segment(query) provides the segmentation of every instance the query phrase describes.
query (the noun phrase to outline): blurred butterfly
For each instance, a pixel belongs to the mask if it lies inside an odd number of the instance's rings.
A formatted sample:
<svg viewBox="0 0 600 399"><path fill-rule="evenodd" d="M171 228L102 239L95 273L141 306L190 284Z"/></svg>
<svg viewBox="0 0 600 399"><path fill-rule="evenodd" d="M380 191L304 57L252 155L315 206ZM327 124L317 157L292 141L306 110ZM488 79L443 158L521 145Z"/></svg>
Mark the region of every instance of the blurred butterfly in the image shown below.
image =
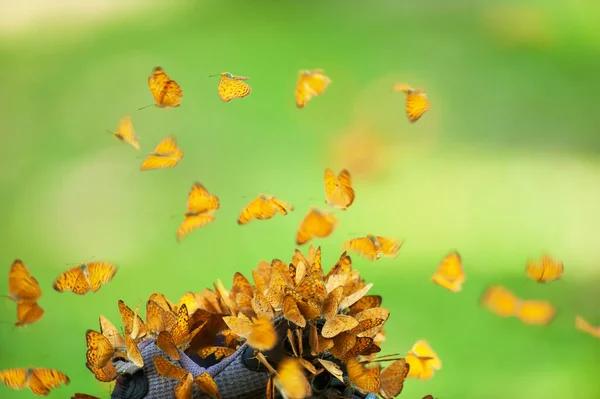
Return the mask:
<svg viewBox="0 0 600 399"><path fill-rule="evenodd" d="M425 112L429 110L429 101L423 89L415 89L411 87L406 84L394 84L394 91L403 91L406 95L406 113L408 118L411 123L418 121Z"/></svg>
<svg viewBox="0 0 600 399"><path fill-rule="evenodd" d="M276 375L274 379L274 384L285 398L308 398L312 393L310 385L304 374L303 369L299 361L294 358L284 358L279 364Z"/></svg>
<svg viewBox="0 0 600 399"><path fill-rule="evenodd" d="M69 378L63 373L53 369L39 368L29 368L27 369L9 369L0 371L0 381L4 382L9 388L16 390L20 390L28 387L36 396L45 396L49 394L52 389L59 387L61 383L68 385L70 382Z"/></svg>
<svg viewBox="0 0 600 399"><path fill-rule="evenodd" d="M326 200L325 203L334 208L344 211L354 202L355 194L352 184L351 176L349 171L345 169L341 170L337 177L331 168L326 168L324 176L324 183Z"/></svg>
<svg viewBox="0 0 600 399"><path fill-rule="evenodd" d="M245 224L255 219L262 220L266 220L272 218L278 212L283 215L287 215L287 210L292 211L295 209L291 205L271 195L266 195L261 193L258 197L253 200L243 209L239 215L237 222L240 225Z"/></svg>
<svg viewBox="0 0 600 399"><path fill-rule="evenodd" d="M220 97L224 102L228 102L233 99L245 97L249 95L252 89L250 85L244 82L244 81L249 79L249 77L239 76L235 76L228 72L224 72L219 74L211 75L208 77L221 76L218 87L218 93Z"/></svg>
<svg viewBox="0 0 600 399"><path fill-rule="evenodd" d="M152 170L164 168L172 168L176 166L183 157L184 155L183 151L178 146L176 140L173 136L168 136L160 142L154 150L143 162L141 166L141 170Z"/></svg>
<svg viewBox="0 0 600 399"><path fill-rule="evenodd" d="M22 326L32 324L41 319L44 314L44 310L38 305L37 300L41 297L42 292L38 282L30 273L26 266L20 259L16 259L12 264L9 274L9 298L17 303L17 321L14 326Z"/></svg>
<svg viewBox="0 0 600 399"><path fill-rule="evenodd" d="M392 258L396 257L398 251L402 245L402 241L369 234L365 237L347 240L343 245L343 249L357 253L369 260L378 260L382 256L387 256Z"/></svg>
<svg viewBox="0 0 600 399"><path fill-rule="evenodd" d="M140 110L154 105L160 108L179 107L183 96L182 90L178 83L171 79L169 77L164 71L162 67L154 67L152 73L148 78L148 85L156 104L150 105L140 108Z"/></svg>
<svg viewBox="0 0 600 399"><path fill-rule="evenodd" d="M324 71L321 69L316 69L312 71L308 70L300 71L295 93L296 104L298 108L302 108L314 97L323 94L331 82L330 78L324 75Z"/></svg>
<svg viewBox="0 0 600 399"><path fill-rule="evenodd" d="M600 338L600 326L593 326L582 317L578 315L576 315L575 320L575 326L577 330L587 333L591 335L596 338Z"/></svg>
<svg viewBox="0 0 600 399"><path fill-rule="evenodd" d="M520 305L520 300L511 292L503 286L491 286L486 289L480 301L481 305L499 316L504 317L515 316L517 309Z"/></svg>
<svg viewBox="0 0 600 399"><path fill-rule="evenodd" d="M551 281L560 279L564 271L563 263L555 260L548 255L544 254L539 261L529 260L526 265L526 276L539 283L545 283Z"/></svg>
<svg viewBox="0 0 600 399"><path fill-rule="evenodd" d="M309 210L309 211L301 223L297 231L296 238L296 245L302 245L310 241L315 237L324 238L331 234L337 224L338 220L333 214L313 208Z"/></svg>
<svg viewBox="0 0 600 399"><path fill-rule="evenodd" d="M196 181L193 185L189 193L188 198L187 211L184 215L184 220L179 227L177 231L177 240L180 241L187 235L198 228L206 225L214 221L215 216L211 213L219 209L220 205L218 197L209 193L205 187Z"/></svg>
<svg viewBox="0 0 600 399"><path fill-rule="evenodd" d="M548 325L554 319L556 312L555 307L547 301L531 300L522 300L517 308L516 315L523 323L533 325Z"/></svg>
<svg viewBox="0 0 600 399"><path fill-rule="evenodd" d="M53 284L53 288L60 293L69 290L78 295L84 295L90 291L97 292L103 284L110 282L118 270L116 266L110 263L104 262L90 262L70 269L59 275Z"/></svg>
<svg viewBox="0 0 600 399"><path fill-rule="evenodd" d="M122 142L129 144L137 150L140 150L139 138L135 134L134 128L129 115L125 115L120 121L116 132L110 132Z"/></svg>
<svg viewBox="0 0 600 399"><path fill-rule="evenodd" d="M430 379L433 375L435 370L440 370L442 366L442 362L426 340L418 340L407 354L405 358L406 362L408 362L410 366L408 377L424 380Z"/></svg>
<svg viewBox="0 0 600 399"><path fill-rule="evenodd" d="M462 285L466 279L462 266L461 256L456 252L452 252L445 257L432 277L431 281L452 292L460 292L462 289Z"/></svg>

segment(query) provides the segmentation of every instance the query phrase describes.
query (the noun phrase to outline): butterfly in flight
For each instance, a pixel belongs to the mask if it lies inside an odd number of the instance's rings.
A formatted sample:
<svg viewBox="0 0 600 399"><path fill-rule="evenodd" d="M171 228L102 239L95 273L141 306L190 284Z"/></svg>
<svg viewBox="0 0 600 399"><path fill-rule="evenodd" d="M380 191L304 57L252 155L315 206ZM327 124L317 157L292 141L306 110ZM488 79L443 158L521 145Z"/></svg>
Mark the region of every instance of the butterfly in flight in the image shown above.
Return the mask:
<svg viewBox="0 0 600 399"><path fill-rule="evenodd" d="M173 168L180 162L184 155L183 151L178 147L176 139L172 136L168 136L160 142L154 150L143 162L140 169L143 171L148 170L153 170L165 168Z"/></svg>
<svg viewBox="0 0 600 399"><path fill-rule="evenodd" d="M224 102L228 102L234 99L247 97L251 92L251 86L243 81L249 80L249 77L232 75L230 72L224 72L219 74L211 75L208 77L221 76L218 87L218 92L219 96Z"/></svg>
<svg viewBox="0 0 600 399"><path fill-rule="evenodd" d="M452 292L459 292L462 290L462 286L466 279L466 276L463 270L461 257L457 252L453 252L444 257L438 268L431 278L431 281L440 286Z"/></svg>
<svg viewBox="0 0 600 399"><path fill-rule="evenodd" d="M278 212L283 215L287 215L288 211L292 211L295 209L291 205L271 195L259 194L259 196L250 202L240 213L237 221L239 225L245 224L255 219L260 220L266 220L272 218Z"/></svg>
<svg viewBox="0 0 600 399"><path fill-rule="evenodd" d="M6 386L17 391L28 387L36 396L47 396L51 390L58 387L62 384L68 385L70 382L69 378L63 373L54 369L40 368L30 368L26 369L23 368L19 369L9 369L0 371L0 381L4 382Z"/></svg>
<svg viewBox="0 0 600 399"><path fill-rule="evenodd" d="M394 91L400 91L406 93L406 104L405 108L407 116L410 122L414 123L419 120L424 113L429 110L430 105L427 97L423 89L415 89L406 84L394 84Z"/></svg>
<svg viewBox="0 0 600 399"><path fill-rule="evenodd" d="M347 240L342 247L346 250L355 252L367 259L372 260L378 260L381 256L385 256L393 258L397 256L398 251L402 245L402 241L397 240L380 236L369 235L368 236Z"/></svg>
<svg viewBox="0 0 600 399"><path fill-rule="evenodd" d="M16 259L12 264L9 274L9 299L13 300L17 305L17 321L15 324L16 327L32 324L41 319L44 314L44 310L39 306L37 302L41 296L42 292L38 282L30 273L25 264L20 259Z"/></svg>
<svg viewBox="0 0 600 399"><path fill-rule="evenodd" d="M184 220L178 228L176 236L178 241L180 241L191 232L214 221L215 217L212 213L220 208L220 202L217 196L210 194L206 188L201 184L197 182L193 184L188 196L187 212L184 215Z"/></svg>
<svg viewBox="0 0 600 399"><path fill-rule="evenodd" d="M317 69L313 70L300 70L295 92L295 98L297 107L301 109L314 97L318 96L324 93L331 81L331 79L325 75L323 69Z"/></svg>
<svg viewBox="0 0 600 399"><path fill-rule="evenodd" d="M96 292L105 284L111 281L118 269L115 265L107 262L88 262L72 268L60 274L53 283L53 288L59 292L71 291L78 295L83 295L91 291Z"/></svg>
<svg viewBox="0 0 600 399"><path fill-rule="evenodd" d="M296 238L296 245L302 245L310 241L315 237L324 238L331 234L337 224L338 220L333 214L313 208L308 212L302 221L297 231Z"/></svg>
<svg viewBox="0 0 600 399"><path fill-rule="evenodd" d="M135 134L134 128L129 115L125 115L120 121L116 132L110 132L122 142L129 144L137 150L140 150L139 138Z"/></svg>
<svg viewBox="0 0 600 399"><path fill-rule="evenodd" d="M341 170L337 177L331 168L326 168L324 176L324 185L326 200L325 202L332 207L344 211L355 201L355 192L352 186L352 179L349 171L345 169Z"/></svg>
<svg viewBox="0 0 600 399"><path fill-rule="evenodd" d="M164 72L163 68L158 66L153 69L152 73L148 78L148 85L152 95L154 97L155 103L141 108L139 110L149 107L153 105L159 108L179 107L183 96L183 92L179 84L173 80Z"/></svg>
<svg viewBox="0 0 600 399"><path fill-rule="evenodd" d="M564 267L562 262L555 260L547 254L544 254L539 261L529 260L526 265L526 276L539 283L544 283L560 279L564 271Z"/></svg>

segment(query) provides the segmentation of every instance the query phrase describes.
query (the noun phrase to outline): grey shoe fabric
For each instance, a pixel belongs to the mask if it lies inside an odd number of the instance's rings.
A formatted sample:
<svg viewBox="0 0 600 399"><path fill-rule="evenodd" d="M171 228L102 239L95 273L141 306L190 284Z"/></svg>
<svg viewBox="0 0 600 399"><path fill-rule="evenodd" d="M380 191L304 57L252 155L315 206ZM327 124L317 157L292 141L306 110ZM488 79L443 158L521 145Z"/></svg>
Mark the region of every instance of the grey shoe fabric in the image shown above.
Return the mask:
<svg viewBox="0 0 600 399"><path fill-rule="evenodd" d="M219 392L223 399L249 398L264 398L267 383L269 376L267 372L251 370L244 365L241 354L246 350L247 344L242 345L235 353L209 368L202 367L193 361L180 350L181 361L175 361L169 358L155 345L154 340L150 339L140 343L140 348L144 361L143 372L149 386L147 394L141 397L145 399L174 399L174 389L178 381L162 377L158 374L154 364L154 356L164 357L187 370L195 377L207 371L213 378L219 387ZM130 362L116 361L115 365L119 373L133 374L140 370ZM111 398L123 398L119 392L124 390L119 387L119 380ZM194 399L201 399L210 397L200 392L195 387L194 392Z"/></svg>

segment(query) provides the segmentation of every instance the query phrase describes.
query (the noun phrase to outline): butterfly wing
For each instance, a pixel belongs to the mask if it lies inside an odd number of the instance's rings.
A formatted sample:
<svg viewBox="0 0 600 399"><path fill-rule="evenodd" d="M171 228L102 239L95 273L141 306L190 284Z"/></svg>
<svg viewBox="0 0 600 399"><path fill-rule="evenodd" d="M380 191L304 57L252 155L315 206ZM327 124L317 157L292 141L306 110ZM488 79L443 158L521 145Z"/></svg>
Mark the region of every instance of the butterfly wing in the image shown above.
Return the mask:
<svg viewBox="0 0 600 399"><path fill-rule="evenodd" d="M86 355L86 361L93 366L97 368L102 368L111 360L115 352L110 340L102 334L93 330L88 330L86 333L86 344L87 348Z"/></svg>
<svg viewBox="0 0 600 399"><path fill-rule="evenodd" d="M462 285L466 279L462 266L461 258L459 254L454 252L447 255L442 261L431 279L433 282L450 291L454 292L458 292L462 290Z"/></svg>
<svg viewBox="0 0 600 399"><path fill-rule="evenodd" d="M8 387L15 390L19 390L25 388L28 383L28 369L8 369L0 371L0 380Z"/></svg>
<svg viewBox="0 0 600 399"><path fill-rule="evenodd" d="M273 196L270 200L271 204L274 206L277 211L283 215L287 215L288 211L293 211L294 207L288 203L284 201L274 197Z"/></svg>
<svg viewBox="0 0 600 399"><path fill-rule="evenodd" d="M406 95L406 107L405 107L407 116L410 122L414 123L419 120L424 113L429 110L429 101L424 93L417 90L410 91Z"/></svg>
<svg viewBox="0 0 600 399"><path fill-rule="evenodd" d="M385 256L393 258L397 256L398 251L402 245L402 241L394 239L384 237L380 236L375 237L379 244L379 252Z"/></svg>
<svg viewBox="0 0 600 399"><path fill-rule="evenodd" d="M188 202L187 206L188 212L197 213L203 213L218 210L220 206L220 202L217 196L211 195L205 187L196 181L193 185L189 193L188 198Z"/></svg>
<svg viewBox="0 0 600 399"><path fill-rule="evenodd" d="M368 237L363 237L359 238L347 240L343 245L343 248L346 250L358 253L365 258L371 260L379 259L378 250L375 245L373 241Z"/></svg>
<svg viewBox="0 0 600 399"><path fill-rule="evenodd" d="M321 95L327 88L331 81L328 77L324 75L322 70L318 69L313 71L301 71L299 74L299 78L296 87L296 104L298 108L302 108L315 96Z"/></svg>
<svg viewBox="0 0 600 399"><path fill-rule="evenodd" d="M305 244L314 237L325 238L331 234L337 223L337 218L331 214L322 212L312 208L301 223L296 235L296 243L299 245Z"/></svg>
<svg viewBox="0 0 600 399"><path fill-rule="evenodd" d="M215 216L211 215L188 215L190 216L185 216L185 218L178 228L176 236L178 241L180 241L186 236L197 229L211 223L215 220Z"/></svg>
<svg viewBox="0 0 600 399"><path fill-rule="evenodd" d="M169 310L163 308L156 302L148 299L146 307L146 326L149 332L155 335L165 331L169 331L175 326L177 319L176 314Z"/></svg>
<svg viewBox="0 0 600 399"><path fill-rule="evenodd" d="M272 218L275 214L277 212L275 208L264 196L260 195L249 203L241 212L238 217L237 221L240 226L247 223L254 219L264 220Z"/></svg>
<svg viewBox="0 0 600 399"><path fill-rule="evenodd" d="M557 280L561 278L564 271L564 267L563 263L554 259L548 255L544 254L541 258L540 262L542 266L543 272L541 282L547 282Z"/></svg>
<svg viewBox="0 0 600 399"><path fill-rule="evenodd" d="M171 80L161 67L155 67L148 79L148 84L157 106L161 108L170 107L179 107L183 96L182 88L173 80Z"/></svg>
<svg viewBox="0 0 600 399"><path fill-rule="evenodd" d="M66 271L59 275L53 284L54 289L59 292L64 292L70 290L74 293L78 295L83 295L87 293L90 289L88 281L83 271L81 266L77 266Z"/></svg>
<svg viewBox="0 0 600 399"><path fill-rule="evenodd" d="M91 395L80 393L75 393L74 396L71 397L71 399L101 399L99 398Z"/></svg>
<svg viewBox="0 0 600 399"><path fill-rule="evenodd" d="M172 359L176 360L180 360L180 357L178 349L170 332L166 331L162 331L157 337L156 342L157 347L170 357Z"/></svg>
<svg viewBox="0 0 600 399"><path fill-rule="evenodd" d="M353 203L355 197L355 193L352 187L351 177L349 171L345 169L340 172L339 176L335 176L335 174L329 167L325 171L324 180L326 200L328 205L336 209L345 210Z"/></svg>
<svg viewBox="0 0 600 399"><path fill-rule="evenodd" d="M155 356L153 361L158 374L162 377L178 380L180 380L185 377L187 373L185 369L176 365L165 358L159 356Z"/></svg>
<svg viewBox="0 0 600 399"><path fill-rule="evenodd" d="M32 324L40 320L44 314L44 309L39 306L37 302L18 302L16 311L17 315L17 321L14 326L22 326Z"/></svg>
<svg viewBox="0 0 600 399"><path fill-rule="evenodd" d="M180 380L180 381L174 389L174 399L192 399L194 384L193 375L188 372L185 377Z"/></svg>
<svg viewBox="0 0 600 399"><path fill-rule="evenodd" d="M548 302L544 301L531 300L527 300L521 302L517 309L516 315L523 323L533 325L548 325L554 319L556 312L556 308Z"/></svg>
<svg viewBox="0 0 600 399"><path fill-rule="evenodd" d="M104 367L100 368L95 367L87 361L86 366L94 375L97 380L103 382L111 382L117 378L117 371L115 367L112 362L108 362Z"/></svg>
<svg viewBox="0 0 600 399"><path fill-rule="evenodd" d="M108 339L114 349L120 349L125 348L125 342L124 338L119 331L112 322L102 315L101 314L99 318L100 330L101 334Z"/></svg>
<svg viewBox="0 0 600 399"><path fill-rule="evenodd" d="M126 115L120 120L117 131L114 135L122 141L133 146L136 150L140 150L140 146L139 143L138 138L135 134L132 122L130 116Z"/></svg>
<svg viewBox="0 0 600 399"><path fill-rule="evenodd" d="M143 162L141 166L141 170L152 170L164 168L172 168L176 166L183 157L184 155L183 151L178 146L176 140L173 136L168 136L158 144L153 153L148 156Z"/></svg>
<svg viewBox="0 0 600 399"><path fill-rule="evenodd" d="M404 382L410 370L410 364L404 359L400 359L395 361L383 370L380 375L381 385L379 393L384 399L392 399L399 395L402 391Z"/></svg>
<svg viewBox="0 0 600 399"><path fill-rule="evenodd" d="M111 263L103 262L92 262L86 264L90 288L93 292L97 292L103 284L109 283L117 272L117 267Z"/></svg>
<svg viewBox="0 0 600 399"><path fill-rule="evenodd" d="M577 330L587 333L597 338L600 338L600 327L595 327L593 326L587 321L582 317L580 315L576 315L575 322L575 326Z"/></svg>
<svg viewBox="0 0 600 399"><path fill-rule="evenodd" d="M29 386L34 394L43 396L49 393L51 389L57 388L62 384L68 385L70 383L70 379L63 373L53 369L37 368L33 369L33 373L30 377Z"/></svg>
<svg viewBox="0 0 600 399"><path fill-rule="evenodd" d="M536 260L529 260L526 264L526 275L531 279L537 282L542 282L544 273L544 267L542 263Z"/></svg>
<svg viewBox="0 0 600 399"><path fill-rule="evenodd" d="M220 80L218 88L218 93L220 97L224 102L228 102L233 99L246 97L250 94L251 90L251 86L241 80L240 80L223 75Z"/></svg>
<svg viewBox="0 0 600 399"><path fill-rule="evenodd" d="M12 264L9 274L9 293L11 298L15 301L37 301L41 296L42 292L38 282L30 273L26 266L20 259L16 259Z"/></svg>
<svg viewBox="0 0 600 399"><path fill-rule="evenodd" d="M490 286L484 293L480 301L481 305L485 307L494 313L502 317L507 317L515 315L518 307L520 306L520 301L512 292L501 286Z"/></svg>

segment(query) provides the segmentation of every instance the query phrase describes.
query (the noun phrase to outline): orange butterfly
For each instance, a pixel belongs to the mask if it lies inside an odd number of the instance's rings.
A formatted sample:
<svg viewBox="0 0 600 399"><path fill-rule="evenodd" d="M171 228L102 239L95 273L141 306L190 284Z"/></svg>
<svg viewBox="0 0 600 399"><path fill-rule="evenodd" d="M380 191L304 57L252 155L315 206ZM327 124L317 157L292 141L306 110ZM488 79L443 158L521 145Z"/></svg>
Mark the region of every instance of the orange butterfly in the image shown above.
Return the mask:
<svg viewBox="0 0 600 399"><path fill-rule="evenodd" d="M411 87L406 84L398 84L394 85L394 91L403 91L406 95L406 113L408 118L411 123L418 121L425 112L428 111L430 106L429 101L423 89L415 89Z"/></svg>
<svg viewBox="0 0 600 399"><path fill-rule="evenodd" d="M264 220L272 218L278 212L283 215L287 215L287 210L293 211L295 209L291 205L271 195L266 195L261 193L261 194L247 205L241 212L237 221L239 225L245 224L253 220L253 219Z"/></svg>
<svg viewBox="0 0 600 399"><path fill-rule="evenodd" d="M394 258L402 245L402 241L397 240L369 234L365 237L347 240L343 245L343 249L350 251L356 252L367 259L372 260L378 260L382 255Z"/></svg>
<svg viewBox="0 0 600 399"><path fill-rule="evenodd" d="M134 128L129 115L125 115L120 121L116 132L111 133L116 137L122 142L129 144L135 148L136 150L140 150L139 138L135 134Z"/></svg>
<svg viewBox="0 0 600 399"><path fill-rule="evenodd" d="M600 338L600 326L593 326L582 317L578 315L576 315L575 321L575 325L576 329L580 331L585 332L593 336L593 337Z"/></svg>
<svg viewBox="0 0 600 399"><path fill-rule="evenodd" d="M395 361L383 370L380 374L381 385L379 393L384 399L392 399L399 395L403 389L404 382L410 370L410 364L404 359L402 358Z"/></svg>
<svg viewBox="0 0 600 399"><path fill-rule="evenodd" d="M197 182L194 183L188 196L188 200L187 211L184 215L184 220L179 227L177 231L177 240L181 241L185 236L198 228L208 224L214 221L215 216L211 213L219 209L220 205L218 197L209 193L204 186Z"/></svg>
<svg viewBox="0 0 600 399"><path fill-rule="evenodd" d="M523 323L533 325L548 325L554 319L556 312L556 308L547 301L531 300L522 300L519 305L516 312L516 315Z"/></svg>
<svg viewBox="0 0 600 399"><path fill-rule="evenodd" d="M117 267L111 263L103 262L90 262L70 269L59 275L53 284L53 288L59 292L64 292L70 289L74 294L83 295L90 291L97 292L102 285L111 281L117 271Z"/></svg>
<svg viewBox="0 0 600 399"><path fill-rule="evenodd" d="M17 258L12 264L9 274L9 289L10 299L18 303L21 302L34 302L38 301L42 294L41 289L38 282L30 273L23 261Z"/></svg>
<svg viewBox="0 0 600 399"><path fill-rule="evenodd" d="M484 293L480 301L482 306L483 306L502 317L507 317L515 315L520 304L520 301L514 294L504 287L500 286L490 286Z"/></svg>
<svg viewBox="0 0 600 399"><path fill-rule="evenodd" d="M249 77L241 76L235 76L228 72L224 72L219 74L211 75L208 77L221 76L218 87L218 93L220 97L225 103L237 98L243 98L249 95L251 91L252 87L243 81L250 79Z"/></svg>
<svg viewBox="0 0 600 399"><path fill-rule="evenodd" d="M341 170L337 177L331 168L326 168L324 178L325 193L326 199L325 203L334 208L344 211L354 202L355 194L352 184L351 176L349 171L345 169Z"/></svg>
<svg viewBox="0 0 600 399"><path fill-rule="evenodd" d="M408 377L421 379L424 380L430 379L433 375L435 370L440 370L442 366L442 362L426 340L418 340L407 354L405 358L406 362L410 365Z"/></svg>
<svg viewBox="0 0 600 399"><path fill-rule="evenodd" d="M184 155L183 151L179 148L175 139L173 136L168 136L160 142L155 149L143 162L141 166L141 170L152 170L164 168L172 168L176 166L183 157Z"/></svg>
<svg viewBox="0 0 600 399"><path fill-rule="evenodd" d="M162 67L155 67L152 72L152 73L148 78L148 85L156 103L155 106L160 108L179 107L183 96L183 92L180 86L165 73ZM140 110L151 106L152 105L140 108Z"/></svg>
<svg viewBox="0 0 600 399"><path fill-rule="evenodd" d="M313 208L311 208L301 223L296 235L296 241L297 245L302 245L308 242L314 237L325 238L331 234L337 224L338 220L333 214Z"/></svg>
<svg viewBox="0 0 600 399"><path fill-rule="evenodd" d="M321 69L316 69L312 71L308 70L300 71L295 93L296 104L298 108L302 108L314 97L323 94L331 82L330 78L324 75L324 71Z"/></svg>
<svg viewBox="0 0 600 399"><path fill-rule="evenodd" d="M44 314L44 310L38 305L37 301L42 295L41 289L38 282L30 273L26 266L20 259L16 259L12 264L9 274L9 298L17 303L17 321L14 325L18 327L35 323L41 319Z"/></svg>
<svg viewBox="0 0 600 399"><path fill-rule="evenodd" d="M526 276L539 283L545 283L551 281L560 279L564 271L563 263L555 260L548 255L544 254L539 261L529 260L526 265Z"/></svg>
<svg viewBox="0 0 600 399"><path fill-rule="evenodd" d="M19 390L29 387L36 396L45 396L49 394L51 389L59 387L61 383L68 385L70 381L66 375L56 370L41 368L30 368L26 369L9 369L0 371L0 381L4 382L10 389Z"/></svg>
<svg viewBox="0 0 600 399"><path fill-rule="evenodd" d="M466 277L462 268L462 263L460 255L456 252L454 252L449 254L443 259L434 275L432 276L431 281L452 292L460 292L462 289L462 285L465 281Z"/></svg>

